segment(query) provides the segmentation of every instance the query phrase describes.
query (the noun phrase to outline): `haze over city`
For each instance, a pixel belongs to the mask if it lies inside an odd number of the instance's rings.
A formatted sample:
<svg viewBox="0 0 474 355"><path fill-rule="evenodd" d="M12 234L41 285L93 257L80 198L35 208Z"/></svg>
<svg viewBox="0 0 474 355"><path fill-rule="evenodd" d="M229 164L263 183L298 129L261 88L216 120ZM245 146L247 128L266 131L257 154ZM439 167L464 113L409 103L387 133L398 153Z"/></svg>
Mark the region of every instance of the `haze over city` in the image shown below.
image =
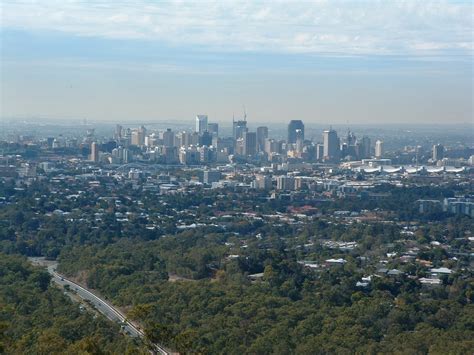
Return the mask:
<svg viewBox="0 0 474 355"><path fill-rule="evenodd" d="M3 120L41 118L66 120L85 119L96 121L189 121L198 113L205 113L214 122L230 122L232 115L242 116L244 104L252 122L285 123L292 119L303 119L306 124L379 123L470 124L473 116L473 38L473 4L468 1L412 1L382 2L378 1L252 2L96 2L79 1L59 2L4 1L1 6L1 116Z"/></svg>
<svg viewBox="0 0 474 355"><path fill-rule="evenodd" d="M473 1L427 0L343 0L173 1L3 0L0 9L0 354L207 354L302 354L474 354L474 228Z"/></svg>

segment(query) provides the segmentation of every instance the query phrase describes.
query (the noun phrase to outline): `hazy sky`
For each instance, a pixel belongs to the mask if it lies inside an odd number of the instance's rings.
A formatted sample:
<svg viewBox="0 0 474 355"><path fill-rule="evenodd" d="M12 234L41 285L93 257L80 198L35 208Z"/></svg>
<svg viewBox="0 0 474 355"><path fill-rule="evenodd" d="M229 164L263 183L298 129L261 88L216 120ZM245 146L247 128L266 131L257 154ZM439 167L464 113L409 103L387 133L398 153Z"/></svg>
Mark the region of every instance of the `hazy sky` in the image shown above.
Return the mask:
<svg viewBox="0 0 474 355"><path fill-rule="evenodd" d="M467 123L473 121L473 6L471 1L388 0L378 1L145 1L20 1L2 0L1 5L1 114L2 118L21 117L38 117L118 121L191 120L198 113L208 114L211 121L230 121L234 112L239 117L245 104L249 120L255 122L286 122L291 119L302 119L308 123Z"/></svg>

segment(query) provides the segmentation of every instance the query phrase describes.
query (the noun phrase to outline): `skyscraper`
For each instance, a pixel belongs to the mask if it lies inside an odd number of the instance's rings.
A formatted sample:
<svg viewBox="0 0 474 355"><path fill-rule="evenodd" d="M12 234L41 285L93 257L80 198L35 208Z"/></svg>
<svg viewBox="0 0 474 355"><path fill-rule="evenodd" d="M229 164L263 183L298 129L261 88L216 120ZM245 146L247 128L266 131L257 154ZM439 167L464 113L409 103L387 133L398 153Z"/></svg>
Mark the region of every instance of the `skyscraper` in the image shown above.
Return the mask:
<svg viewBox="0 0 474 355"><path fill-rule="evenodd" d="M119 124L117 124L115 130L114 134L114 138L117 140L120 140L122 137L122 126Z"/></svg>
<svg viewBox="0 0 474 355"><path fill-rule="evenodd" d="M197 115L196 118L196 123L195 132L201 134L208 129L208 116L206 115Z"/></svg>
<svg viewBox="0 0 474 355"><path fill-rule="evenodd" d="M359 153L359 158L362 159L370 158L371 154L371 141L369 137L365 136L362 139L360 146Z"/></svg>
<svg viewBox="0 0 474 355"><path fill-rule="evenodd" d="M174 145L174 141L175 135L173 131L169 128L167 130L163 132L163 145L166 147L173 147Z"/></svg>
<svg viewBox="0 0 474 355"><path fill-rule="evenodd" d="M199 138L199 145L204 146L208 146L208 147L212 145L212 134L206 131L202 133L202 134Z"/></svg>
<svg viewBox="0 0 474 355"><path fill-rule="evenodd" d="M265 152L269 155L271 155L273 153L281 153L282 151L282 143L281 141L277 141L274 139L267 138L265 141Z"/></svg>
<svg viewBox="0 0 474 355"><path fill-rule="evenodd" d="M295 141L296 147L296 151L299 153L301 153L303 149L304 133L305 132L297 128L296 133L296 143Z"/></svg>
<svg viewBox="0 0 474 355"><path fill-rule="evenodd" d="M133 130L131 133L131 144L136 146L140 146L141 144L141 133L137 130Z"/></svg>
<svg viewBox="0 0 474 355"><path fill-rule="evenodd" d="M378 158L382 158L384 154L384 145L383 141L379 140L377 140L375 144L375 157Z"/></svg>
<svg viewBox="0 0 474 355"><path fill-rule="evenodd" d="M264 126L262 126L257 128L257 139L258 151L264 151L265 149L265 139L268 138L268 127Z"/></svg>
<svg viewBox="0 0 474 355"><path fill-rule="evenodd" d="M324 154L324 144L317 143L316 146L316 159L320 161L323 160Z"/></svg>
<svg viewBox="0 0 474 355"><path fill-rule="evenodd" d="M142 126L137 129L132 131L131 134L131 144L134 145L139 146L143 146L144 144L145 137L147 132L146 128L143 126Z"/></svg>
<svg viewBox="0 0 474 355"><path fill-rule="evenodd" d="M433 145L432 152L432 159L433 161L437 161L443 159L444 157L444 146L440 144L435 144L437 145Z"/></svg>
<svg viewBox="0 0 474 355"><path fill-rule="evenodd" d="M99 160L99 148L96 142L92 142L91 145L91 153L90 160L93 162L97 163Z"/></svg>
<svg viewBox="0 0 474 355"><path fill-rule="evenodd" d="M243 138L244 133L248 131L247 126L247 121L245 120L239 120L237 121L233 121L233 138L236 140L240 138Z"/></svg>
<svg viewBox="0 0 474 355"><path fill-rule="evenodd" d="M208 132L212 134L214 136L218 136L219 127L218 123L208 123Z"/></svg>
<svg viewBox="0 0 474 355"><path fill-rule="evenodd" d="M257 134L254 132L246 132L243 137L243 149L244 147L243 155L250 156L252 156L256 154L257 146Z"/></svg>
<svg viewBox="0 0 474 355"><path fill-rule="evenodd" d="M303 141L304 139L304 125L302 121L300 120L291 120L288 126L288 138L287 142L288 144L292 144L296 143L297 137L298 137L297 130L300 130L299 135L302 139Z"/></svg>
<svg viewBox="0 0 474 355"><path fill-rule="evenodd" d="M340 142L336 131L332 129L323 131L323 144L324 148L323 153L323 159L330 161L335 161L339 159L340 153Z"/></svg>

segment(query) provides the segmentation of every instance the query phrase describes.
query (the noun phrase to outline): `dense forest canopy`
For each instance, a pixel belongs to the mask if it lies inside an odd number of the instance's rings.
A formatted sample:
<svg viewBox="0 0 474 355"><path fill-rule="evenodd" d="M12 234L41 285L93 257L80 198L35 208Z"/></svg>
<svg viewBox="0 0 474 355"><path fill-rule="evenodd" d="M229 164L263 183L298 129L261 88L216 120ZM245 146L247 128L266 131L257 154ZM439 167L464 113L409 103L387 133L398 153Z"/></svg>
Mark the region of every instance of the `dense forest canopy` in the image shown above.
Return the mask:
<svg viewBox="0 0 474 355"><path fill-rule="evenodd" d="M133 354L141 353L145 354L144 350L119 332L119 326L80 308L58 289L50 285L50 277L47 272L31 266L23 256L0 254L0 353L15 354L114 354L122 353Z"/></svg>

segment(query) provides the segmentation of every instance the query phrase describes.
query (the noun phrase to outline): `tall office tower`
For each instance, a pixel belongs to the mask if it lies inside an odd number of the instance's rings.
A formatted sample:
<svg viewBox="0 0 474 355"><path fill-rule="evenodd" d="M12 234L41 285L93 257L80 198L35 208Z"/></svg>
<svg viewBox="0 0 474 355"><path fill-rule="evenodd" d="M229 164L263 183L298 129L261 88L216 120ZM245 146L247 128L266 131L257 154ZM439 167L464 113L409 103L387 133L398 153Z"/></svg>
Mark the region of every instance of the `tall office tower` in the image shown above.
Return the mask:
<svg viewBox="0 0 474 355"><path fill-rule="evenodd" d="M198 151L200 155L200 162L205 163L209 162L210 161L209 156L210 158L209 149L207 146L202 146L198 148Z"/></svg>
<svg viewBox="0 0 474 355"><path fill-rule="evenodd" d="M189 145L197 146L199 143L199 133L197 132L193 132L193 133L189 135Z"/></svg>
<svg viewBox="0 0 474 355"><path fill-rule="evenodd" d="M232 151L234 147L234 141L232 137L226 137L224 138L218 138L216 143L218 143L215 146L213 142L213 145L214 147L219 150L228 149L226 150Z"/></svg>
<svg viewBox="0 0 474 355"><path fill-rule="evenodd" d="M146 136L144 141L144 145L149 148L156 146L157 139L155 135L153 134L154 135Z"/></svg>
<svg viewBox="0 0 474 355"><path fill-rule="evenodd" d="M210 147L212 144L212 134L206 131L202 133L202 134L199 138L199 145L204 146Z"/></svg>
<svg viewBox="0 0 474 355"><path fill-rule="evenodd" d="M264 126L262 126L257 128L257 139L258 151L264 151L265 149L265 139L269 138L268 137L268 127Z"/></svg>
<svg viewBox="0 0 474 355"><path fill-rule="evenodd" d="M432 159L433 161L437 161L443 159L444 157L444 146L440 144L435 144L437 145L433 145L432 152Z"/></svg>
<svg viewBox="0 0 474 355"><path fill-rule="evenodd" d="M131 144L132 130L129 128L123 130L122 139L122 141L125 145L127 147Z"/></svg>
<svg viewBox="0 0 474 355"><path fill-rule="evenodd" d="M300 155L305 161L311 162L315 162L317 159L317 147L315 144L311 143L312 144L306 145L304 146Z"/></svg>
<svg viewBox="0 0 474 355"><path fill-rule="evenodd" d="M214 182L218 182L221 178L221 173L220 171L206 170L203 173L203 183L206 184L210 185L211 184Z"/></svg>
<svg viewBox="0 0 474 355"><path fill-rule="evenodd" d="M145 137L147 134L147 130L143 125L139 127L138 131L140 135L139 134L140 144L138 145L142 146L144 145L144 141Z"/></svg>
<svg viewBox="0 0 474 355"><path fill-rule="evenodd" d="M235 154L239 155L243 155L245 154L244 143L244 139L242 138L238 138L238 139L234 141L235 146L234 150Z"/></svg>
<svg viewBox="0 0 474 355"><path fill-rule="evenodd" d="M282 190L291 191L295 190L295 178L291 176L286 176L282 175L284 176L278 176L276 180L277 180L277 190Z"/></svg>
<svg viewBox="0 0 474 355"><path fill-rule="evenodd" d="M256 175L254 182L254 188L258 189L271 190L272 188L272 177L268 175Z"/></svg>
<svg viewBox="0 0 474 355"><path fill-rule="evenodd" d="M375 157L378 158L379 158L383 157L384 153L384 145L383 141L379 140L377 140L375 144Z"/></svg>
<svg viewBox="0 0 474 355"><path fill-rule="evenodd" d="M218 136L219 127L218 123L208 123L208 127L207 129L210 134L212 134L212 136Z"/></svg>
<svg viewBox="0 0 474 355"><path fill-rule="evenodd" d="M354 134L354 133L349 130L348 130L346 138L346 142L348 146L355 145L356 141L357 140L355 135Z"/></svg>
<svg viewBox="0 0 474 355"><path fill-rule="evenodd" d="M282 153L282 141L277 141L274 139L267 138L265 141L265 152L270 155L270 154L275 153Z"/></svg>
<svg viewBox="0 0 474 355"><path fill-rule="evenodd" d="M166 147L173 147L174 145L174 141L175 135L173 131L169 128L167 130L163 132L163 146Z"/></svg>
<svg viewBox="0 0 474 355"><path fill-rule="evenodd" d="M361 159L370 158L371 154L371 141L369 137L365 136L362 139L359 150L359 158Z"/></svg>
<svg viewBox="0 0 474 355"><path fill-rule="evenodd" d="M201 134L208 129L208 116L206 115L197 115L196 118L196 123L195 132Z"/></svg>
<svg viewBox="0 0 474 355"><path fill-rule="evenodd" d="M91 153L90 160L93 162L99 162L99 148L96 142L92 142L91 145Z"/></svg>
<svg viewBox="0 0 474 355"><path fill-rule="evenodd" d="M178 163L178 149L175 147L165 147L163 153L164 159L166 164L174 164Z"/></svg>
<svg viewBox="0 0 474 355"><path fill-rule="evenodd" d="M248 156L252 156L256 154L257 148L257 134L254 132L245 132L244 136L243 137L243 149L244 147L243 155Z"/></svg>
<svg viewBox="0 0 474 355"><path fill-rule="evenodd" d="M136 146L140 146L141 138L141 133L137 130L133 130L131 133L131 144Z"/></svg>
<svg viewBox="0 0 474 355"><path fill-rule="evenodd" d="M335 161L339 159L340 153L340 142L336 131L332 129L323 131L323 143L324 147L323 158L325 160L331 161Z"/></svg>
<svg viewBox="0 0 474 355"><path fill-rule="evenodd" d="M316 145L316 159L320 161L321 160L323 159L324 155L324 144L318 143Z"/></svg>
<svg viewBox="0 0 474 355"><path fill-rule="evenodd" d="M299 153L301 153L303 149L304 133L305 132L297 128L296 133L296 141L295 143L296 147L296 151Z"/></svg>
<svg viewBox="0 0 474 355"><path fill-rule="evenodd" d="M131 134L131 144L134 145L139 146L143 146L144 144L145 138L147 131L145 127L143 126L142 126L137 129L132 131Z"/></svg>
<svg viewBox="0 0 474 355"><path fill-rule="evenodd" d="M114 162L120 160L120 152L118 147L113 149L112 148L111 155L114 159L113 158Z"/></svg>
<svg viewBox="0 0 474 355"><path fill-rule="evenodd" d="M247 126L247 121L245 120L239 120L237 121L233 121L233 136L234 140L236 140L240 138L243 138L244 133L245 133L248 131Z"/></svg>
<svg viewBox="0 0 474 355"><path fill-rule="evenodd" d="M119 124L117 124L115 130L114 135L114 139L116 140L120 140L122 137L122 126Z"/></svg>
<svg viewBox="0 0 474 355"><path fill-rule="evenodd" d="M184 131L177 133L177 137L179 141L181 147L188 147L190 144L190 135L188 132Z"/></svg>
<svg viewBox="0 0 474 355"><path fill-rule="evenodd" d="M116 157L121 161L122 161L123 157L124 148L121 146L116 147L117 153Z"/></svg>
<svg viewBox="0 0 474 355"><path fill-rule="evenodd" d="M301 138L302 136L302 140L304 140L304 125L302 121L300 120L291 120L288 126L288 138L287 142L288 144L292 144L296 143L297 137L297 130L298 130L302 131L299 134Z"/></svg>

